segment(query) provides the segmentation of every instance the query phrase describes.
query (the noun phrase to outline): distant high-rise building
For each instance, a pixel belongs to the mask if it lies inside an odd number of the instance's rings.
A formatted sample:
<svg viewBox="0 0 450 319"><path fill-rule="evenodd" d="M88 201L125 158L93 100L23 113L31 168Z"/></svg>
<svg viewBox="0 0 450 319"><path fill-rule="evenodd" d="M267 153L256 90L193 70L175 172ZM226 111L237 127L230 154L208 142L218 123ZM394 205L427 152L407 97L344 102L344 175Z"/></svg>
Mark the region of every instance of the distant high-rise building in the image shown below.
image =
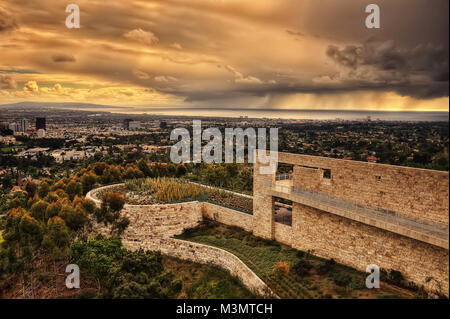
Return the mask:
<svg viewBox="0 0 450 319"><path fill-rule="evenodd" d="M28 130L29 124L27 119L23 119L20 121L21 131L22 132L26 132Z"/></svg>
<svg viewBox="0 0 450 319"><path fill-rule="evenodd" d="M141 129L141 123L137 121L134 121L130 119L125 119L123 122L123 129L126 130L137 130Z"/></svg>
<svg viewBox="0 0 450 319"><path fill-rule="evenodd" d="M41 129L46 130L46 118L39 117L37 118L36 119L36 130L37 130Z"/></svg>
<svg viewBox="0 0 450 319"><path fill-rule="evenodd" d="M0 125L0 135L2 136L13 135L14 133L9 127L9 123L7 122L1 122Z"/></svg>
<svg viewBox="0 0 450 319"><path fill-rule="evenodd" d="M137 121L131 121L129 124L129 130L140 130L141 128L141 123Z"/></svg>
<svg viewBox="0 0 450 319"><path fill-rule="evenodd" d="M130 122L132 122L132 120L130 119L127 119L123 120L123 129L125 130L129 130L130 128Z"/></svg>
<svg viewBox="0 0 450 319"><path fill-rule="evenodd" d="M14 132L16 132L20 131L20 127L19 124L14 122L15 123L10 123L9 125L9 129Z"/></svg>

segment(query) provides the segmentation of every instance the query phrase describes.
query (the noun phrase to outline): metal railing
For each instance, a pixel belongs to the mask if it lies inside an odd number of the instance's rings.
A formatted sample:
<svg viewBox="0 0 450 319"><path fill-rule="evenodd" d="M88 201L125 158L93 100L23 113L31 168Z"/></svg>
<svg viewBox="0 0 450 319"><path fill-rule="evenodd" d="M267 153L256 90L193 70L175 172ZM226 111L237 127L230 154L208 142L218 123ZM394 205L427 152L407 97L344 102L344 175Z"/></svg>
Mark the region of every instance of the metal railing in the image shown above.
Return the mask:
<svg viewBox="0 0 450 319"><path fill-rule="evenodd" d="M281 180L292 180L293 178L293 174L286 173L282 174L276 175L275 179L278 181Z"/></svg>
<svg viewBox="0 0 450 319"><path fill-rule="evenodd" d="M381 210L376 210L358 205L349 201L346 201L308 190L301 189L297 187L280 185L265 181L264 186L268 187L278 192L302 196L310 200L316 201L320 204L334 208L341 209L369 217L382 218L384 222L388 222L400 226L408 226L414 228L418 228L421 230L426 230L442 236L448 236L448 225L440 223L433 222L434 225L425 224L413 220L398 216L394 211Z"/></svg>

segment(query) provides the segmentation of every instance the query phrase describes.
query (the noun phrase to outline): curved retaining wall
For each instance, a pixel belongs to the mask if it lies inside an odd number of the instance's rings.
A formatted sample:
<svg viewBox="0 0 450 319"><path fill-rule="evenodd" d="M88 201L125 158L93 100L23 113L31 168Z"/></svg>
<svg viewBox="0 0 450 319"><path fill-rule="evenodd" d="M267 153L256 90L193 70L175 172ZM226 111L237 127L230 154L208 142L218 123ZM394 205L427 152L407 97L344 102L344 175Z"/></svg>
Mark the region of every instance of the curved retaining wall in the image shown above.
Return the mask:
<svg viewBox="0 0 450 319"><path fill-rule="evenodd" d="M247 214L235 215L234 211L208 203L195 202L155 205L125 205L122 214L130 219L130 224L122 236L122 241L125 248L132 250L144 249L160 251L164 254L199 263L214 265L229 271L231 275L238 277L245 286L256 295L269 298L277 297L263 281L247 266L236 256L222 249L197 243L171 238L175 235L181 234L185 229L195 227L203 218L204 214L209 217L230 224L242 223L244 230L252 225L252 216ZM98 206L102 202L94 195L100 191L119 185L120 184L101 187L91 191L85 197L94 201ZM110 229L95 223L94 228L96 232L108 234Z"/></svg>
<svg viewBox="0 0 450 319"><path fill-rule="evenodd" d="M148 250L157 250L164 254L191 261L204 264L214 265L229 271L231 275L236 277L251 291L258 296L262 296L267 298L276 297L265 283L247 266L236 256L222 249L193 242L169 238L159 238L151 241L135 241L131 242L125 239L123 241L124 246L128 249L135 250L142 248Z"/></svg>

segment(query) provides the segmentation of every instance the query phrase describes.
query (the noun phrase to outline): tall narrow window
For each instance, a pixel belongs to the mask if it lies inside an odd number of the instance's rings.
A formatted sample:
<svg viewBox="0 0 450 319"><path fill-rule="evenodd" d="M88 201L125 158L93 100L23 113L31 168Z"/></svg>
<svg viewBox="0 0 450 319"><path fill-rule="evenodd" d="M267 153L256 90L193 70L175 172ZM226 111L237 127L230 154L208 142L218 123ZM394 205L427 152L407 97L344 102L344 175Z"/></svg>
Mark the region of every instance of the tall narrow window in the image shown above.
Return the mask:
<svg viewBox="0 0 450 319"><path fill-rule="evenodd" d="M274 197L275 202L274 207L274 218L275 222L285 224L285 225L292 226L292 201L285 199Z"/></svg>
<svg viewBox="0 0 450 319"><path fill-rule="evenodd" d="M323 169L323 178L326 179L331 179L331 169Z"/></svg>

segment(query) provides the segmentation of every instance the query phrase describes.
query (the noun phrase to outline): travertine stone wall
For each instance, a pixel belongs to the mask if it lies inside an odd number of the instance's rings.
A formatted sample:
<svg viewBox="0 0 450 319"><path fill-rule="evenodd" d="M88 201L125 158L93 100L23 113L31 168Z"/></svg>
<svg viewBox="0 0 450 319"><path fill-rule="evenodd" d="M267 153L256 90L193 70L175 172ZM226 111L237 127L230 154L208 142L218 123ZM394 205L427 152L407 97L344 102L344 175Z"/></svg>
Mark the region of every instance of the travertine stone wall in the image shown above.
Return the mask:
<svg viewBox="0 0 450 319"><path fill-rule="evenodd" d="M365 271L367 265L376 264L381 268L398 270L409 280L424 286L430 290L435 289L434 283L426 283L426 277L432 277L439 282L447 294L449 285L449 248L443 248L346 218L293 202L292 227L273 222L268 214L273 212L269 204L271 198L270 193L262 182L273 179L273 176L260 175L256 163L254 173L254 234L271 238L300 250L313 250L316 255L326 258L332 258L341 263ZM292 185L299 188L317 192L347 201L351 201L372 208L394 211L396 215L425 224L438 225L448 229L449 219L449 173L444 172L370 163L342 160L296 154L278 153L278 161L294 165L294 178ZM324 177L324 169L331 169L331 180Z"/></svg>
<svg viewBox="0 0 450 319"><path fill-rule="evenodd" d="M421 220L429 220L448 224L449 216L449 173L445 172L364 162L334 159L321 157L284 153L279 153L279 162L294 164L294 185L307 189L328 194L335 197L359 202L368 206L395 211L400 216ZM322 177L321 170L324 169L331 169L331 180ZM305 166L319 169L314 170Z"/></svg>
<svg viewBox="0 0 450 319"><path fill-rule="evenodd" d="M334 258L337 262L365 271L368 264L375 264L382 268L400 271L408 280L432 290L436 288L434 282L427 284L426 277L432 277L440 282L443 289L448 293L449 283L449 275L448 271L449 261L449 253L448 249L441 248L357 222L293 202L293 214L292 229L290 241L293 247L302 251L313 250L315 255L326 258ZM289 238L283 240L288 242Z"/></svg>
<svg viewBox="0 0 450 319"><path fill-rule="evenodd" d="M267 196L263 191L254 191L256 190L262 190L265 182L274 182L276 176L270 175L259 174L259 171L261 164L257 162L254 165L254 177L253 186L254 192L253 197L253 215L255 221L253 231L254 235L264 238L269 239L273 239L274 233L274 217L273 213L274 207L274 200L271 196Z"/></svg>
<svg viewBox="0 0 450 319"><path fill-rule="evenodd" d="M318 189L323 181L322 176L322 169L304 167L295 165L293 169L293 187L302 187L306 180L308 183L307 189Z"/></svg>
<svg viewBox="0 0 450 319"><path fill-rule="evenodd" d="M253 232L253 215L248 214L240 212L220 206L209 203L203 203L203 216L210 220L214 220L223 224L232 226L236 226L241 228L249 232Z"/></svg>
<svg viewBox="0 0 450 319"><path fill-rule="evenodd" d="M277 297L263 281L250 270L239 258L228 252L218 248L197 243L169 238L160 238L152 241L128 242L125 238L124 244L128 249L135 250L141 248L149 250L157 250L164 254L199 263L213 265L220 267L230 272L230 274L237 277L250 291L259 296L270 298L275 298Z"/></svg>
<svg viewBox="0 0 450 319"><path fill-rule="evenodd" d="M277 242L290 246L292 246L293 242L293 228L290 226L280 223L275 222L274 225L274 238Z"/></svg>

